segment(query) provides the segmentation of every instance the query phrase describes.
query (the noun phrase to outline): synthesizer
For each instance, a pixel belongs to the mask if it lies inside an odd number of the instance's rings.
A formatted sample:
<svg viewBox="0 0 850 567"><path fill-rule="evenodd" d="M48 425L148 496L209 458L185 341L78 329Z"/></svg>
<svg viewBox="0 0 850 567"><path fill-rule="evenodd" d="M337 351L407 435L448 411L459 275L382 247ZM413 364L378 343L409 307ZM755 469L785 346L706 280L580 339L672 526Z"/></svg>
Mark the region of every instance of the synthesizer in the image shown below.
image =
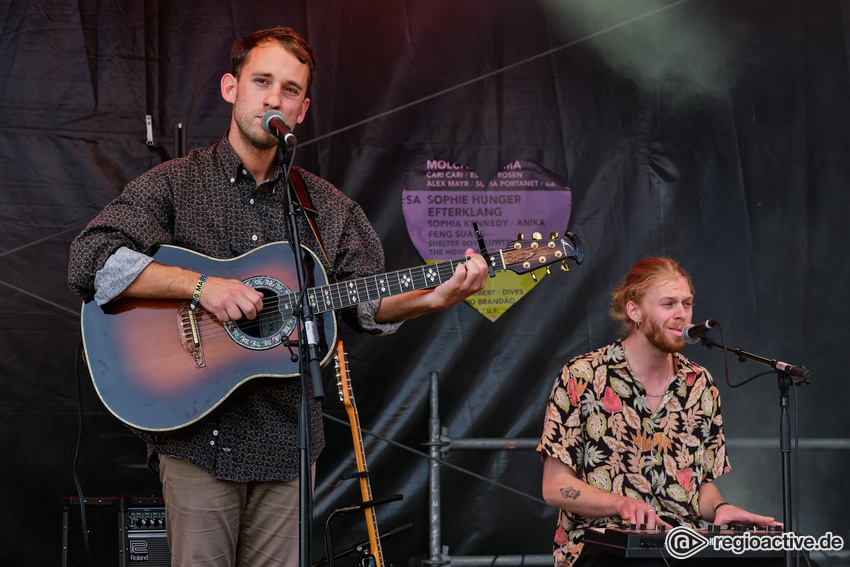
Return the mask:
<svg viewBox="0 0 850 567"><path fill-rule="evenodd" d="M677 558L668 550L665 539L670 530L661 525L648 529L643 525L637 526L633 524L627 527L617 528L590 528L585 530L584 539L585 544L599 547L612 554L629 558ZM783 533L780 527L761 528L738 526L731 528L722 528L718 526L710 526L711 529L688 530L682 533L692 538L690 544L699 544L699 550L691 555L697 558L781 558L785 556L785 551L781 549L748 549L738 553L730 549L714 549L714 538L718 536L766 536L779 536ZM682 553L682 548L690 543L681 539L677 545L678 551Z"/></svg>

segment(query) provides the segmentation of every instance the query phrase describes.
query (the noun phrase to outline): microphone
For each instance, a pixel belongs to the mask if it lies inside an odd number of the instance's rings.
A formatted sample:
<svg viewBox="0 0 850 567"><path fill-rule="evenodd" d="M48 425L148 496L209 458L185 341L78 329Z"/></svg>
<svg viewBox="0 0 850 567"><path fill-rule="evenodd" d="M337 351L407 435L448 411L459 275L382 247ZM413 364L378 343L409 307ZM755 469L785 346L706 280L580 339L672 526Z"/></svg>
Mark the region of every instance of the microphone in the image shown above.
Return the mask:
<svg viewBox="0 0 850 567"><path fill-rule="evenodd" d="M276 137L288 147L295 147L297 144L297 140L290 127L286 122L282 112L275 110L269 110L263 115L261 123L264 130Z"/></svg>
<svg viewBox="0 0 850 567"><path fill-rule="evenodd" d="M811 382L812 374L805 366L799 366L779 361L775 361L774 366L777 370L781 371L793 376L803 378L807 384Z"/></svg>
<svg viewBox="0 0 850 567"><path fill-rule="evenodd" d="M707 332L718 324L716 320L708 319L702 323L696 324L689 324L683 327L682 332L682 337L688 344L696 344L701 338L705 338Z"/></svg>

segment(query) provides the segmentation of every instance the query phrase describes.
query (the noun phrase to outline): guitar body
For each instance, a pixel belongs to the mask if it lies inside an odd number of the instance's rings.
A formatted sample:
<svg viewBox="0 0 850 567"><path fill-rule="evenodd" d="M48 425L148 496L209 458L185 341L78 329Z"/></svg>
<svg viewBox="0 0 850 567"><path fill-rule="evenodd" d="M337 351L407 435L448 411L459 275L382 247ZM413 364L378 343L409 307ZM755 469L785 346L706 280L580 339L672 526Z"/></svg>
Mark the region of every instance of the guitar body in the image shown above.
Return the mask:
<svg viewBox="0 0 850 567"><path fill-rule="evenodd" d="M82 312L82 335L89 369L98 395L108 410L126 424L146 431L169 431L191 424L208 414L244 382L257 377L291 378L299 375L299 362L291 359L300 352L297 346L288 346L287 341L296 340L295 319L278 310L275 302L265 307L256 321L267 319L262 329L247 320L224 325L202 309L197 310L196 325L199 348L192 348L191 327L187 322L188 301L121 298L102 307L93 302L85 303ZM219 277L239 279L260 290L272 301L282 292L298 292L297 275L291 245L280 242L262 246L234 259L218 260L180 248L163 245L153 257L159 263L178 266ZM333 311L315 314L322 365L330 359L336 339L336 323ZM308 249L302 248L308 287L326 285L326 275L317 257Z"/></svg>

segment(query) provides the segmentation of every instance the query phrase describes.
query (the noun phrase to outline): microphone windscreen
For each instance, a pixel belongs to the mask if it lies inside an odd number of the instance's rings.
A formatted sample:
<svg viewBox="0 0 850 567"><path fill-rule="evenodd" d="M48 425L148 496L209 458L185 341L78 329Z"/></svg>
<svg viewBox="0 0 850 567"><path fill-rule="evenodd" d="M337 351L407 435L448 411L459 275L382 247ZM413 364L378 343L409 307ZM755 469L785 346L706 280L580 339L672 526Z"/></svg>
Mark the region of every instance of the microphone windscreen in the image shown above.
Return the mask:
<svg viewBox="0 0 850 567"><path fill-rule="evenodd" d="M268 110L263 116L261 121L262 127L267 133L275 134L275 132L271 126L271 120L276 117L278 117L285 122L285 118L281 112L277 110Z"/></svg>
<svg viewBox="0 0 850 567"><path fill-rule="evenodd" d="M696 344L700 339L699 337L693 336L689 332L695 327L694 323L683 326L681 334L684 341L689 344Z"/></svg>

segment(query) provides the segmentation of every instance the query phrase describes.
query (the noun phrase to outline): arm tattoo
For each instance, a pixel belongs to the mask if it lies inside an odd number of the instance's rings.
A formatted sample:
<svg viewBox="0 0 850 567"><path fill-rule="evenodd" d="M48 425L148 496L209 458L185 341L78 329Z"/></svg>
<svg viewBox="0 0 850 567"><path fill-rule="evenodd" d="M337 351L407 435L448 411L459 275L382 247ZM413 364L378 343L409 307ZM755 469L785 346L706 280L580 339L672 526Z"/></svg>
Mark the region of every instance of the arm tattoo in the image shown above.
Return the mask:
<svg viewBox="0 0 850 567"><path fill-rule="evenodd" d="M561 495L566 499L570 499L575 500L581 495L581 492L571 487L561 488L560 491Z"/></svg>

